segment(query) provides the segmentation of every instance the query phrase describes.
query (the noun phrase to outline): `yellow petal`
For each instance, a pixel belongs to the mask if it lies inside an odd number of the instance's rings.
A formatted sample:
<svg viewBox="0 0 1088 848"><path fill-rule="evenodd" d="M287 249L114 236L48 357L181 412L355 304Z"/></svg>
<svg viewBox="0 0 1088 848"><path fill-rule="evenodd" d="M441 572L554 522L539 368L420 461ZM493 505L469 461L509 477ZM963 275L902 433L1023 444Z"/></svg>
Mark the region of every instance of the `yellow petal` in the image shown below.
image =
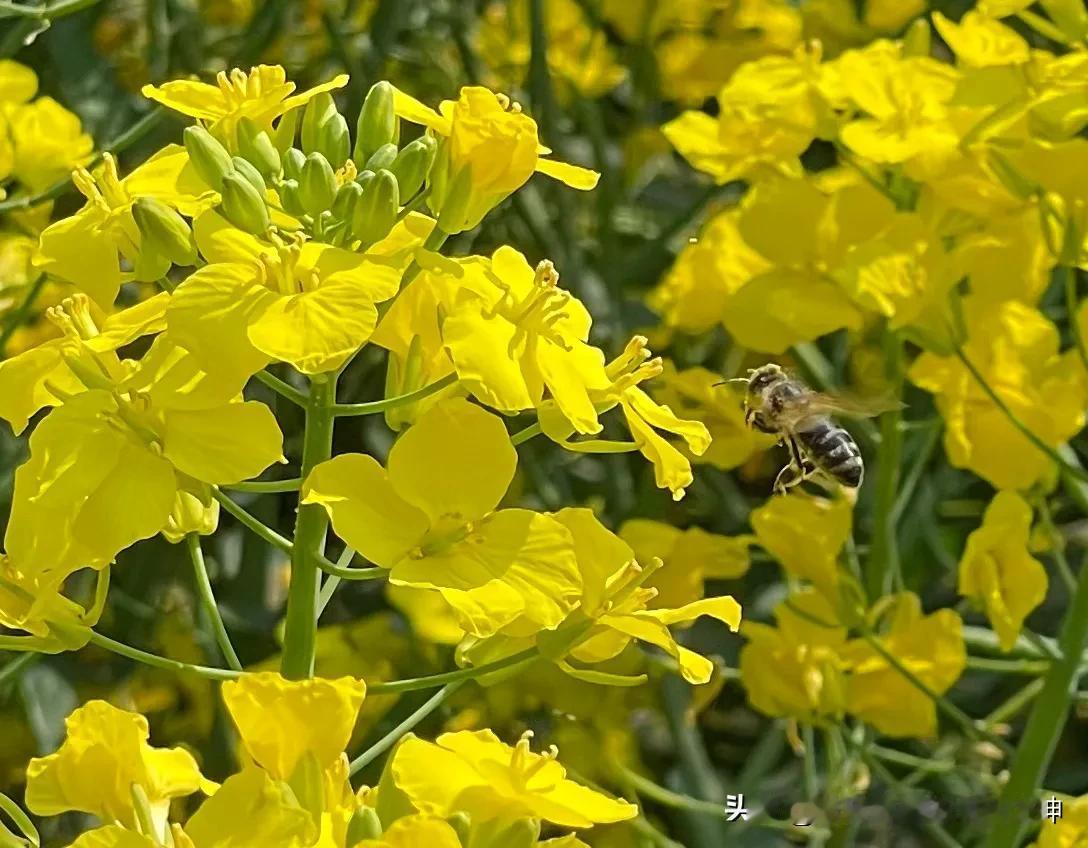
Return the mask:
<svg viewBox="0 0 1088 848"><path fill-rule="evenodd" d="M591 190L595 188L600 178L600 174L590 169L558 161L539 158L536 165L536 171L559 181L570 187L580 190Z"/></svg>
<svg viewBox="0 0 1088 848"><path fill-rule="evenodd" d="M495 509L513 479L517 463L517 454L500 419L464 399L450 398L434 405L399 439L390 452L388 464L390 482L399 496L427 514L433 522L452 517L463 522L475 521Z"/></svg>
<svg viewBox="0 0 1088 848"><path fill-rule="evenodd" d="M304 482L302 489L302 503L322 505L330 515L335 532L366 559L388 568L392 567L420 543L429 526L426 514L401 498L393 488L384 469L371 457L360 454L342 454L329 461L319 464Z"/></svg>
<svg viewBox="0 0 1088 848"><path fill-rule="evenodd" d="M449 135L451 130L451 121L420 101L397 88L394 88L394 108L397 115L403 119L432 129L440 135Z"/></svg>
<svg viewBox="0 0 1088 848"><path fill-rule="evenodd" d="M256 477L273 463L283 460L282 452L283 438L273 412L261 402L249 401L200 410L168 410L163 413L162 438L164 456L181 471L199 481L212 484L227 484Z"/></svg>
<svg viewBox="0 0 1088 848"><path fill-rule="evenodd" d="M222 689L223 698L249 755L276 780L289 780L304 755L313 754L322 768L328 768L340 757L349 742L366 690L365 682L347 677L334 680L318 678L299 681L288 680L273 672L250 673L237 680L225 682Z"/></svg>
<svg viewBox="0 0 1088 848"><path fill-rule="evenodd" d="M195 848L242 848L246 846L281 846L285 848L301 848L312 845L318 834L313 819L284 784L274 780L261 769L249 767L227 779L213 795L207 799L185 825L185 832Z"/></svg>

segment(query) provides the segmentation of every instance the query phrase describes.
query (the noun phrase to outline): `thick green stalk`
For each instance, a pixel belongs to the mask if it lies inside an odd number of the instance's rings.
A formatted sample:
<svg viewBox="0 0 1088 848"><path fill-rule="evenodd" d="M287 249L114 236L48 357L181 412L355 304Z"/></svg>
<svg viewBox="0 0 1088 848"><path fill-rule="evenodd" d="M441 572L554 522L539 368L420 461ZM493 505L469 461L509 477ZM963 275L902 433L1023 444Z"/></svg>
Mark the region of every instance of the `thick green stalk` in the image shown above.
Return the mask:
<svg viewBox="0 0 1088 848"><path fill-rule="evenodd" d="M329 519L324 507L318 504L299 504L291 560L291 578L288 596L281 674L290 679L305 679L312 676L317 626L317 605L319 582L319 563L323 558L325 540ZM318 375L311 383L306 409L301 477L304 481L315 466L331 458L336 382L330 375Z"/></svg>
<svg viewBox="0 0 1088 848"><path fill-rule="evenodd" d="M1076 689L1082 656L1088 636L1088 574L1083 561L1078 584L1067 610L1059 641L1063 656L1054 662L1030 713L1025 730L1012 761L1009 778L1002 792L998 808L990 827L987 848L1017 848L1027 823L1024 812L1042 784L1049 764L1065 725Z"/></svg>
<svg viewBox="0 0 1088 848"><path fill-rule="evenodd" d="M881 436L878 458L873 537L868 559L866 586L869 599L874 600L887 594L894 586L902 583L896 530L897 520L895 506L899 488L903 441L901 410L896 409L883 413L880 423ZM903 368L903 347L901 339L889 330L884 339L885 368L886 374L897 397L902 390Z"/></svg>

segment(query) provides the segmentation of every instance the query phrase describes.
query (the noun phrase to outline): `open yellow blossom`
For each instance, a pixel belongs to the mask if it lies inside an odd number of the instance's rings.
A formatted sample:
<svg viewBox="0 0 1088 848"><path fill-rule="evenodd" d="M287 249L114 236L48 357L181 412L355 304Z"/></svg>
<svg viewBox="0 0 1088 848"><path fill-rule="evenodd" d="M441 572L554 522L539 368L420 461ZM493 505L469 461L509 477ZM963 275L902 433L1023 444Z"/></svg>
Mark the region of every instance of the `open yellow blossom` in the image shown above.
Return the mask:
<svg viewBox="0 0 1088 848"><path fill-rule="evenodd" d="M751 524L756 534L757 543L774 556L786 571L792 575L809 581L832 602L837 598L836 589L839 580L838 555L850 536L852 521L851 504L845 499L830 500L802 495L793 495L788 497L773 497L751 514Z"/></svg>
<svg viewBox="0 0 1088 848"><path fill-rule="evenodd" d="M748 620L741 625L741 632L748 642L741 651L739 663L742 681L751 705L768 716L787 717L817 724L840 718L846 712L847 630L840 625L830 601L818 592L808 589L793 594L774 608L776 626Z"/></svg>
<svg viewBox="0 0 1088 848"><path fill-rule="evenodd" d="M668 627L689 624L704 616L714 618L736 631L742 614L739 604L730 596L702 598L675 608L649 608L658 591L645 585L662 566L661 560L652 560L644 567L635 562L633 548L602 525L588 509L566 508L554 516L571 532L583 580L582 596L578 608L555 634L539 634L519 620L511 622L501 633L489 639L466 639L459 647L459 658L476 664L487 662L538 644L542 653L572 677L598 683L608 676L570 664L568 658L591 666L616 658L635 640L661 648L676 661L682 675L689 683L704 684L710 680L714 666L710 660L678 643Z"/></svg>
<svg viewBox="0 0 1088 848"><path fill-rule="evenodd" d="M50 97L43 97L9 112L6 116L13 149L12 171L19 181L33 192L41 191L63 178L74 168L82 166L90 159L94 144L92 137L84 132L79 117Z"/></svg>
<svg viewBox="0 0 1088 848"><path fill-rule="evenodd" d="M216 75L216 86L193 80L174 80L158 86L146 84L141 91L144 96L169 108L219 127L226 138L234 138L234 128L242 117L249 118L263 128L270 128L274 119L292 110L303 106L320 93L342 88L349 81L346 74L338 75L328 82L295 95L295 83L287 81L285 69L278 65L258 65L247 73L237 68Z"/></svg>
<svg viewBox="0 0 1088 848"><path fill-rule="evenodd" d="M970 67L986 67L1025 64L1029 59L1029 45L1015 30L977 11L972 10L967 12L957 24L938 12L934 12L932 18L934 27L953 51L961 64Z"/></svg>
<svg viewBox="0 0 1088 848"><path fill-rule="evenodd" d="M722 470L733 469L743 464L757 451L771 447L775 441L772 436L760 433L744 423L743 394L731 386L723 386L721 376L705 368L695 367L679 371L670 360L665 360L662 375L651 388L651 393L657 401L706 425L712 439L710 447L700 455L689 452L689 459L696 464L706 463Z"/></svg>
<svg viewBox="0 0 1088 848"><path fill-rule="evenodd" d="M530 751L531 732L524 735L514 747L506 745L490 730L475 732L464 731L444 734L433 743L409 735L396 751L392 765L393 780L419 810L432 815L446 817L460 811L468 814L474 823L498 818L513 819L528 817L540 818L561 826L579 828L628 820L638 815L638 807L621 800L614 800L570 780L557 760L558 752L554 748L542 755Z"/></svg>
<svg viewBox="0 0 1088 848"><path fill-rule="evenodd" d="M636 335L605 369L609 382L605 388L591 390L588 395L596 411L604 413L619 405L633 441L628 443L593 439L572 439L578 428L554 401L545 401L540 407L538 415L542 430L547 436L568 450L587 453L637 450L653 464L656 486L670 490L675 501L681 501L694 478L689 459L659 431L680 436L691 454L701 456L711 445L711 437L706 425L699 421L680 418L669 406L656 402L639 384L659 375L663 369L661 358L653 358L645 337Z"/></svg>
<svg viewBox="0 0 1088 848"><path fill-rule="evenodd" d="M766 56L740 67L718 95L719 114L717 119L699 111L687 111L663 127L665 135L678 151L697 169L708 173L719 183L748 178L757 178L782 168L797 170L797 157L810 146L828 109L816 87L819 70L819 51L811 52L799 47L793 56Z"/></svg>
<svg viewBox="0 0 1088 848"><path fill-rule="evenodd" d="M971 296L963 300L967 337L962 350L998 396L1035 435L1051 446L1059 445L1083 427L1086 389L1075 351L1060 353L1058 329L1038 310L1017 301L989 303ZM937 407L945 421L944 444L951 465L972 470L1000 489L1026 489L1052 472L1053 462L1013 426L1004 412L995 405L958 357L926 352L917 358L907 373L912 382L935 395Z"/></svg>
<svg viewBox="0 0 1088 848"><path fill-rule="evenodd" d="M663 567L654 573L644 585L656 589L658 594L650 603L652 608L676 608L700 599L704 594L704 580L739 578L747 572L750 564L748 549L752 541L750 536L729 537L707 532L696 526L683 530L665 523L648 519L630 519L619 528L618 536L630 546L637 562L650 562L655 558L662 560Z"/></svg>
<svg viewBox="0 0 1088 848"><path fill-rule="evenodd" d="M141 249L142 238L132 214L133 203L139 197L153 197L187 215L194 215L211 205L215 196L203 185L190 165L185 148L169 144L121 180L114 156L107 154L93 173L81 168L73 176L74 185L88 200L80 211L49 226L41 235L40 252L34 261L41 270L73 283L104 309L112 307L122 283L128 279L147 282L163 277L171 263L157 252ZM122 272L122 257L131 270Z"/></svg>
<svg viewBox="0 0 1088 848"><path fill-rule="evenodd" d="M303 503L320 503L330 514L335 532L366 558L390 570L391 583L437 590L459 614L464 630L485 637L520 615L540 629L556 627L573 607L581 582L569 532L552 517L523 509L496 509L512 480L518 459L501 420L462 399L448 399L432 407L393 445L386 470L370 456L344 453L316 467L303 486Z"/></svg>
<svg viewBox="0 0 1088 848"><path fill-rule="evenodd" d="M238 680L224 683L222 689L224 702L239 731L242 743L252 759L275 779L288 781L303 757L312 753L321 769L331 767L346 749L367 689L363 681L347 677L334 680L320 678L300 681L290 681L273 672L251 673Z"/></svg>
<svg viewBox="0 0 1088 848"><path fill-rule="evenodd" d="M959 567L959 592L981 603L1004 651L1013 648L1026 616L1044 600L1048 585L1047 574L1042 564L1029 553L1028 548L1032 519L1031 508L1020 496L1012 492L1004 491L997 494L984 513L982 525L969 536Z"/></svg>
<svg viewBox="0 0 1088 848"><path fill-rule="evenodd" d="M550 152L539 144L536 123L508 98L478 86L462 87L458 101L443 101L437 112L399 89L395 93L395 109L401 118L426 127L445 140L429 178L430 192L428 203L439 216L439 226L446 232L455 233L475 227L487 212L522 185L536 172L555 178L576 189L587 190L595 187L599 176L595 171L545 158L540 154Z"/></svg>
<svg viewBox="0 0 1088 848"><path fill-rule="evenodd" d="M9 556L0 555L0 626L24 635L0 635L0 644L11 650L27 649L45 653L56 653L81 649L89 642L92 627L98 622L105 605L109 571L98 572L94 599L84 606L62 595L63 584L69 575L65 572L42 568L34 570L20 568Z"/></svg>
<svg viewBox="0 0 1088 848"><path fill-rule="evenodd" d="M270 244L231 228L218 214L208 211L195 222L197 243L209 263L192 273L174 292L167 314L167 326L174 339L193 354L206 370L238 381L239 389L248 377L272 361L287 361L303 373L312 374L336 370L368 340L377 322L377 304L395 295L403 269L393 260L380 255L358 254L342 248L314 242Z"/></svg>
<svg viewBox="0 0 1088 848"><path fill-rule="evenodd" d="M6 537L6 549L17 561L45 563L58 570L105 566L119 551L170 526L178 494L192 492L196 482L217 485L249 479L282 458L282 435L268 406L255 402L233 402L214 386L201 390L198 370L183 368L188 358L160 336L138 367L125 368L126 376L120 380L89 368L76 374L83 390L76 395L60 391L63 402L36 427L30 439L30 459L16 470L15 495ZM187 370L185 392L169 383ZM170 361L170 349L179 354Z"/></svg>
<svg viewBox="0 0 1088 848"><path fill-rule="evenodd" d="M139 786L146 795L157 827L163 828L171 799L190 795L207 786L193 757L182 749L156 749L148 745L149 727L143 716L118 709L103 701L87 702L65 720L67 737L56 753L30 761L27 771L26 804L37 815L53 815L73 810L89 813L109 822L117 821L129 828L137 827L132 787Z"/></svg>
<svg viewBox="0 0 1088 848"><path fill-rule="evenodd" d="M889 736L931 737L937 730L936 707L929 695L921 691L863 638L851 640L847 650L851 671L847 686L848 711ZM953 609L941 609L924 616L918 596L910 592L893 596L888 613L888 632L877 637L887 653L893 656L934 693L941 696L958 680L966 664L966 651L962 636L962 620Z"/></svg>

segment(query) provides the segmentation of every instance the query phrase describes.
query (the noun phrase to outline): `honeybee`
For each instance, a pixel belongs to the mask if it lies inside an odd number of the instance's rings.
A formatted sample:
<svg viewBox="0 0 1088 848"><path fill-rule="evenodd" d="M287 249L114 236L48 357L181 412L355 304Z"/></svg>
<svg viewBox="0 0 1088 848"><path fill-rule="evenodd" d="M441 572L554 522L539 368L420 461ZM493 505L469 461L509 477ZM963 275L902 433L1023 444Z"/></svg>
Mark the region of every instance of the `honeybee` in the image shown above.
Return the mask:
<svg viewBox="0 0 1088 848"><path fill-rule="evenodd" d="M864 401L844 398L816 392L776 364L771 363L751 370L748 377L724 382L746 382L745 424L762 432L777 436L789 453L789 463L777 475L774 485L775 494L783 494L806 479L822 477L839 484L854 495L864 480L864 463L859 448L849 432L833 423L830 414L839 413L855 416L872 416L901 406L884 400Z"/></svg>

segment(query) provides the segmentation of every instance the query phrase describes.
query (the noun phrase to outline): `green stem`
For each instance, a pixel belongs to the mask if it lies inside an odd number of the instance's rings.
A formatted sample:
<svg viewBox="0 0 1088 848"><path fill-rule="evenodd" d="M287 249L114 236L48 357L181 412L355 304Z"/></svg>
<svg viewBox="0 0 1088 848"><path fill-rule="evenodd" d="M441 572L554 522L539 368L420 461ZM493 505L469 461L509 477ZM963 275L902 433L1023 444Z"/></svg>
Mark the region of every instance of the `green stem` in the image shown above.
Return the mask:
<svg viewBox="0 0 1088 848"><path fill-rule="evenodd" d="M529 664L538 658L538 649L530 648L511 656L486 664L428 676L368 684L368 693L372 695L387 694L394 694L443 686L450 683L478 678L502 670L509 670L520 666Z"/></svg>
<svg viewBox="0 0 1088 848"><path fill-rule="evenodd" d="M293 549L292 542L268 527L225 494L217 487L213 486L211 490L213 498L229 513L260 538L289 555Z"/></svg>
<svg viewBox="0 0 1088 848"><path fill-rule="evenodd" d="M863 752L863 757L871 770L881 778L895 794L905 800L909 800L910 790L899 781L876 757ZM932 844L949 848L962 848L959 842L953 837L938 823L927 819L923 819L922 826L933 840Z"/></svg>
<svg viewBox="0 0 1088 848"><path fill-rule="evenodd" d="M392 730L350 763L349 770L349 775L353 776L383 754L405 735L435 710L462 686L465 681L461 680L447 684Z"/></svg>
<svg viewBox="0 0 1088 848"><path fill-rule="evenodd" d="M1068 322L1075 342L1075 346L1083 366L1088 369L1088 351L1078 323L1076 319L1078 306L1076 270L1062 263L1055 270L1055 274L1061 282L1064 290Z"/></svg>
<svg viewBox="0 0 1088 848"><path fill-rule="evenodd" d="M0 809L8 815L11 820L27 839L30 845L37 847L41 845L41 838L37 829L27 814L11 798L0 792ZM0 823L0 828L4 827Z"/></svg>
<svg viewBox="0 0 1088 848"><path fill-rule="evenodd" d="M1045 674L1050 668L1050 662L1042 660L985 658L981 657L967 656L966 667L973 670L988 671L1004 674L1013 674L1036 675Z"/></svg>
<svg viewBox="0 0 1088 848"><path fill-rule="evenodd" d="M331 576L341 580L358 581L364 581L382 579L389 574L389 569L376 566L363 568L345 567L337 563L333 563L326 558L322 557L317 560L318 567L323 571Z"/></svg>
<svg viewBox="0 0 1088 848"><path fill-rule="evenodd" d="M26 295L16 310L9 315L2 332L0 332L0 360L4 359L4 351L10 338L24 322L37 299L46 281L46 274L40 274L29 287Z"/></svg>
<svg viewBox="0 0 1088 848"><path fill-rule="evenodd" d="M902 585L901 568L896 531L897 523L895 504L899 489L903 442L901 410L897 408L883 414L880 423L881 438L879 447L875 502L874 506L875 524L866 573L868 597L874 599L885 596L895 585ZM903 375L903 343L897 334L887 331L884 340L885 370L896 397L901 394Z"/></svg>
<svg viewBox="0 0 1088 848"><path fill-rule="evenodd" d="M511 443L516 447L536 436L542 433L542 428L539 421L510 436L511 438Z"/></svg>
<svg viewBox="0 0 1088 848"><path fill-rule="evenodd" d="M318 620L321 617L336 590L342 581L341 577L334 575L330 575L322 584L319 594L317 612ZM338 559L335 565L341 568L347 568L356 553L351 547L346 547Z"/></svg>
<svg viewBox="0 0 1088 848"><path fill-rule="evenodd" d="M307 395L296 389L288 383L266 370L260 370L253 375L256 379L281 396L298 406L306 409L308 402Z"/></svg>
<svg viewBox="0 0 1088 848"><path fill-rule="evenodd" d="M617 766L624 781L630 784L639 794L667 807L704 814L720 819L726 819L726 809L720 804L704 801L674 792L623 766Z"/></svg>
<svg viewBox="0 0 1088 848"><path fill-rule="evenodd" d="M95 155L84 167L90 170L102 161L105 152L119 153L149 133L166 113L165 109L156 107L112 141L103 146L103 150ZM71 190L73 186L71 176L62 179L37 194L12 198L0 202L0 215L17 211L25 211L57 198Z"/></svg>
<svg viewBox="0 0 1088 848"><path fill-rule="evenodd" d="M378 401L350 404L334 404L333 409L334 416L359 416L379 413L418 401L436 393L452 385L458 381L457 373L451 373L436 381L412 392Z"/></svg>
<svg viewBox="0 0 1088 848"><path fill-rule="evenodd" d="M322 559L329 520L327 511L321 504L300 504L297 513L291 562L291 577L288 595L281 674L290 679L305 679L312 676L316 640L319 563ZM312 380L305 415L301 477L305 480L314 468L331 457L334 422L336 379L330 375L316 375Z"/></svg>
<svg viewBox="0 0 1088 848"><path fill-rule="evenodd" d="M873 744L868 747L869 753L881 760L914 769L920 769L929 773L940 773L954 771L957 766L955 762L950 760L942 760L919 757L894 749Z"/></svg>
<svg viewBox="0 0 1088 848"><path fill-rule="evenodd" d="M236 671L242 671L243 667L232 644L218 607L211 584L201 546L199 534L191 533L186 537L186 543L192 564L198 593L203 607L210 620L217 643L229 667Z"/></svg>
<svg viewBox="0 0 1088 848"><path fill-rule="evenodd" d="M32 652L29 652L21 654L0 669L0 686L2 686L10 680L17 677L27 667L39 658L42 655Z"/></svg>
<svg viewBox="0 0 1088 848"><path fill-rule="evenodd" d="M103 649L143 664L168 671L193 675L212 680L232 680L240 677L245 673L229 669L222 669L190 664L164 657L141 650L112 639L91 630L89 643Z"/></svg>
<svg viewBox="0 0 1088 848"><path fill-rule="evenodd" d="M1059 640L1063 657L1054 662L1029 715L1026 727L1013 759L1008 780L1002 792L998 809L990 828L987 848L1014 848L1020 844L1025 825L1021 811L1032 801L1043 782L1050 761L1065 725L1076 688L1081 659L1088 637L1088 575L1082 562L1080 578L1067 610Z"/></svg>
<svg viewBox="0 0 1088 848"><path fill-rule="evenodd" d="M291 478L282 480L268 481L251 481L225 485L221 488L248 493L281 493L298 491L302 484L302 478Z"/></svg>
<svg viewBox="0 0 1088 848"><path fill-rule="evenodd" d="M1038 696L1045 684L1045 678L1036 678L996 708L983 721L988 726L992 726L1006 722Z"/></svg>

